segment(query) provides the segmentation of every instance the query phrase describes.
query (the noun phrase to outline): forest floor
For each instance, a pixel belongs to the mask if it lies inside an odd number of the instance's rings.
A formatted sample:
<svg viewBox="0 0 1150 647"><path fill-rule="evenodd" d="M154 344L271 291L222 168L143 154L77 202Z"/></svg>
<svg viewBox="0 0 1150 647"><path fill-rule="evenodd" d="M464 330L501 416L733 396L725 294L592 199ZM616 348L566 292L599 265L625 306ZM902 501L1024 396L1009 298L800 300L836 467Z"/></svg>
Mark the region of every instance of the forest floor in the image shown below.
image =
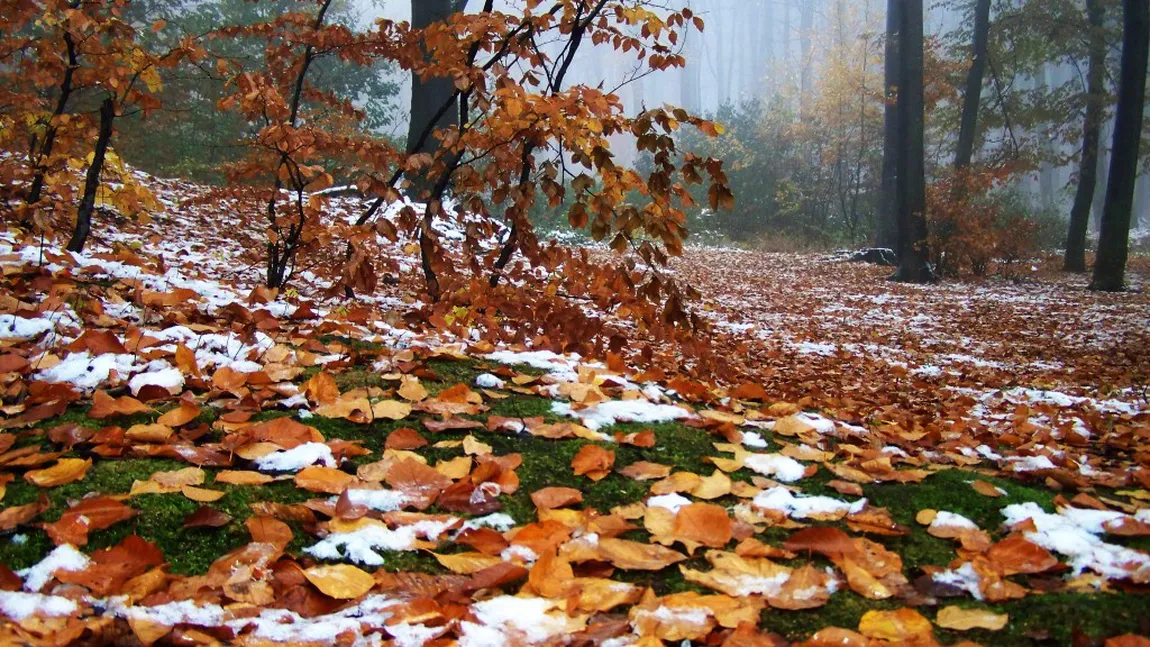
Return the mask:
<svg viewBox="0 0 1150 647"><path fill-rule="evenodd" d="M1150 401L1150 294L1097 295L1044 261L1015 268L1016 278L905 287L885 282L883 269L814 257L693 248L672 269L701 290L717 347L755 379L722 388L611 361L608 365L526 348L503 348L403 328L412 279L349 306L324 299L310 282L272 302L251 287L258 274L238 260L259 229L242 231L225 204L179 205L195 187L155 181L170 209L150 224L123 225L82 256L0 235L0 390L0 617L0 644L362 644L495 646L528 644L717 645L1143 644L1130 634L1150 635ZM412 268L410 250L392 248L396 269ZM1135 259L1132 282L1143 284L1146 259Z"/></svg>

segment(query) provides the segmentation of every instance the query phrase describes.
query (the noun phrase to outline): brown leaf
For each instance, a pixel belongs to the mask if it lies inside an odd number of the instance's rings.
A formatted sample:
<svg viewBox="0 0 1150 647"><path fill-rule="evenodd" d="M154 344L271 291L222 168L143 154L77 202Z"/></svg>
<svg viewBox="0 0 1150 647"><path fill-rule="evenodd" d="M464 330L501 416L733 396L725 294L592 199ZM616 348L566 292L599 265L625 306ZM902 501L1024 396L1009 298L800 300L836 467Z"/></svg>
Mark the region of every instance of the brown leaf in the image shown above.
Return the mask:
<svg viewBox="0 0 1150 647"><path fill-rule="evenodd" d="M325 371L321 371L312 376L303 386L304 393L309 400L318 405L325 405L333 403L340 398L340 391L333 376Z"/></svg>
<svg viewBox="0 0 1150 647"><path fill-rule="evenodd" d="M273 517L264 515L253 515L246 520L245 524L254 542L272 544L277 546L284 547L293 539L293 532L287 524Z"/></svg>
<svg viewBox="0 0 1150 647"><path fill-rule="evenodd" d="M671 472L673 468L671 466L642 461L638 461L618 470L619 473L634 480L650 480L666 478Z"/></svg>
<svg viewBox="0 0 1150 647"><path fill-rule="evenodd" d="M993 568L1003 576L1008 576L1018 574L1036 574L1050 570L1059 564L1058 559L1047 550L1029 541L1020 535L1013 535L991 546L987 552L986 556Z"/></svg>
<svg viewBox="0 0 1150 647"><path fill-rule="evenodd" d="M601 480L609 475L615 459L614 451L609 451L598 445L589 444L583 446L573 458L571 464L575 475L585 475L593 481Z"/></svg>
<svg viewBox="0 0 1150 647"><path fill-rule="evenodd" d="M216 509L206 506L202 506L186 517L183 523L184 528L204 527L217 528L224 526L232 521L232 517Z"/></svg>
<svg viewBox="0 0 1150 647"><path fill-rule="evenodd" d="M199 416L199 407L191 402L185 401L181 401L179 405L162 415L156 420L157 424L173 428L180 427L193 421Z"/></svg>
<svg viewBox="0 0 1150 647"><path fill-rule="evenodd" d="M560 487L548 487L536 491L531 494L531 498L536 507L546 509L560 508L582 502L583 498L581 491L572 488Z"/></svg>
<svg viewBox="0 0 1150 647"><path fill-rule="evenodd" d="M10 506L0 510L0 531L4 531L11 530L21 525L29 523L50 506L49 498L42 492L36 502L20 506Z"/></svg>
<svg viewBox="0 0 1150 647"><path fill-rule="evenodd" d="M78 546L87 545L88 535L91 531L104 529L120 521L129 519L138 514L136 510L125 505L116 498L109 496L97 496L84 499L64 512L56 522L44 524L44 529L56 545L67 544Z"/></svg>
<svg viewBox="0 0 1150 647"><path fill-rule="evenodd" d="M830 527L810 527L798 531L785 542L784 547L789 551L800 553L806 551L815 552L831 558L844 555L851 556L857 556L859 552L854 540L841 529Z"/></svg>
<svg viewBox="0 0 1150 647"><path fill-rule="evenodd" d="M132 415L142 413L151 413L153 409L140 401L129 396L114 398L103 391L97 390L93 395L93 404L87 413L88 417L96 419L104 419L114 415Z"/></svg>
<svg viewBox="0 0 1150 647"><path fill-rule="evenodd" d="M732 521L724 508L716 505L704 503L695 503L681 507L674 518L673 533L676 539L697 543L708 547L717 548L723 547L730 541L732 532Z"/></svg>
<svg viewBox="0 0 1150 647"><path fill-rule="evenodd" d="M427 445L428 441L414 429L403 427L393 430L387 437L384 446L386 449L407 450L416 449Z"/></svg>
<svg viewBox="0 0 1150 647"><path fill-rule="evenodd" d="M338 494L357 481L356 477L334 468L318 466L311 466L298 471L294 479L296 487L313 492L319 492L331 494Z"/></svg>
<svg viewBox="0 0 1150 647"><path fill-rule="evenodd" d="M597 546L599 558L625 570L644 570L657 571L687 558L684 554L661 546L613 538L601 538Z"/></svg>

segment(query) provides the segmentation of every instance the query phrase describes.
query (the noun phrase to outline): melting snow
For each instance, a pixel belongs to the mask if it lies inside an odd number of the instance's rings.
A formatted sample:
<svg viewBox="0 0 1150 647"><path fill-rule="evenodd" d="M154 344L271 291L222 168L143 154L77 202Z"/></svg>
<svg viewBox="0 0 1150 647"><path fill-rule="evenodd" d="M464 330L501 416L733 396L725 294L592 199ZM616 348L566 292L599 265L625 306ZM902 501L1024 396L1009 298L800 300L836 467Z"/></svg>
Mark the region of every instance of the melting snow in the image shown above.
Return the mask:
<svg viewBox="0 0 1150 647"><path fill-rule="evenodd" d="M298 471L306 467L319 463L328 467L336 467L337 464L329 446L323 443L308 442L287 450L277 451L258 458L254 461L259 470L281 472Z"/></svg>
<svg viewBox="0 0 1150 647"><path fill-rule="evenodd" d="M1108 579L1132 578L1137 581L1150 581L1150 555L1134 550L1102 541L1097 535L1105 531L1103 523L1125 517L1122 513L1064 508L1059 510L1058 514L1051 514L1044 511L1034 502L1008 505L1002 511L1008 527L1012 527L1030 518L1037 530L1023 533L1026 539L1042 547L1068 557L1076 575L1086 570L1090 570Z"/></svg>
<svg viewBox="0 0 1150 647"><path fill-rule="evenodd" d="M57 571L83 571L91 564L89 558L69 544L65 544L57 547L36 565L16 572L24 581L25 591L39 592L47 582L51 580Z"/></svg>
<svg viewBox="0 0 1150 647"><path fill-rule="evenodd" d="M744 464L749 468L760 474L774 477L780 481L788 483L797 481L804 477L806 469L801 463L792 458L779 454L755 454L745 457Z"/></svg>
<svg viewBox="0 0 1150 647"><path fill-rule="evenodd" d="M621 422L658 423L690 418L694 415L685 409L673 405L657 404L641 399L633 400L615 400L603 402L583 409L574 409L571 404L564 402L553 402L551 411L557 415L578 418L585 427L595 430Z"/></svg>
<svg viewBox="0 0 1150 647"><path fill-rule="evenodd" d="M752 502L754 506L765 509L781 511L794 518L804 518L820 515L833 515L843 513L858 513L866 506L867 499L863 498L851 503L825 496L812 496L796 495L789 490L780 486L762 492L755 496Z"/></svg>

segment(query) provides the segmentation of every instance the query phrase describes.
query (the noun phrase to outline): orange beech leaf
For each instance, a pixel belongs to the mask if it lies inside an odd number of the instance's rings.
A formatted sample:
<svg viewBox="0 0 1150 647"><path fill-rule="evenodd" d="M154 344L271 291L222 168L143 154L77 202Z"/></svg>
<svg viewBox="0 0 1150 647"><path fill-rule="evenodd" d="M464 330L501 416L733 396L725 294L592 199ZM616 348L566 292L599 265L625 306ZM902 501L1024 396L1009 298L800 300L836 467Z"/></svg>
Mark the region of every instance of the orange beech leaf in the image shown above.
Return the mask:
<svg viewBox="0 0 1150 647"><path fill-rule="evenodd" d="M859 621L858 632L869 638L895 642L919 644L934 644L933 635L933 629L930 621L913 609L903 608L891 611L883 611L875 610L867 611Z"/></svg>
<svg viewBox="0 0 1150 647"><path fill-rule="evenodd" d="M302 469L296 474L294 481L297 487L308 491L332 494L338 494L357 481L356 477L334 468L314 466Z"/></svg>
<svg viewBox="0 0 1150 647"><path fill-rule="evenodd" d="M184 528L206 527L213 528L218 528L226 525L232 521L232 517L214 508L206 506L201 506L185 518L183 524Z"/></svg>
<svg viewBox="0 0 1150 647"><path fill-rule="evenodd" d="M48 468L26 472L24 476L26 481L39 487L50 488L81 480L92 465L92 459L61 458L52 466Z"/></svg>
<svg viewBox="0 0 1150 647"><path fill-rule="evenodd" d="M86 545L91 531L107 528L116 523L136 516L137 511L125 505L115 498L108 496L98 496L84 499L64 512L58 521L44 525L44 529L55 544L71 544L77 546Z"/></svg>
<svg viewBox="0 0 1150 647"><path fill-rule="evenodd" d="M333 376L325 371L321 371L312 376L303 386L303 391L308 399L314 403L320 405L330 404L338 400L341 394L339 389Z"/></svg>
<svg viewBox="0 0 1150 647"><path fill-rule="evenodd" d="M198 416L200 412L199 407L192 402L183 401L175 408L170 410L157 418L156 423L162 425L173 428L183 426L195 420Z"/></svg>
<svg viewBox="0 0 1150 647"><path fill-rule="evenodd" d="M531 494L531 499L537 508L558 508L567 506L582 502L583 498L582 492L573 488L559 487L548 487L536 491Z"/></svg>
<svg viewBox="0 0 1150 647"><path fill-rule="evenodd" d="M428 441L414 429L404 427L393 430L387 437L384 446L387 449L397 449L401 450L416 449L427 445Z"/></svg>
<svg viewBox="0 0 1150 647"><path fill-rule="evenodd" d="M732 534L732 521L725 509L717 505L702 503L696 503L681 507L674 517L673 534L678 539L698 543L708 547L717 548L723 547L730 541Z"/></svg>
<svg viewBox="0 0 1150 647"><path fill-rule="evenodd" d="M375 586L375 579L369 574L354 566L346 564L336 564L334 565L314 566L303 571L306 578L324 594L337 599L356 599L366 594Z"/></svg>
<svg viewBox="0 0 1150 647"><path fill-rule="evenodd" d="M595 481L601 480L609 475L615 459L614 452L597 445L589 444L582 447L572 460L571 464L575 475L584 475Z"/></svg>
<svg viewBox="0 0 1150 647"><path fill-rule="evenodd" d="M129 396L114 398L103 391L97 390L93 395L93 404L87 413L88 417L96 419L104 419L114 415L132 415L142 413L150 413L154 410L142 402Z"/></svg>
<svg viewBox="0 0 1150 647"><path fill-rule="evenodd" d="M254 542L267 543L284 547L293 539L293 532L287 524L273 517L265 515L253 515L246 520L245 524Z"/></svg>

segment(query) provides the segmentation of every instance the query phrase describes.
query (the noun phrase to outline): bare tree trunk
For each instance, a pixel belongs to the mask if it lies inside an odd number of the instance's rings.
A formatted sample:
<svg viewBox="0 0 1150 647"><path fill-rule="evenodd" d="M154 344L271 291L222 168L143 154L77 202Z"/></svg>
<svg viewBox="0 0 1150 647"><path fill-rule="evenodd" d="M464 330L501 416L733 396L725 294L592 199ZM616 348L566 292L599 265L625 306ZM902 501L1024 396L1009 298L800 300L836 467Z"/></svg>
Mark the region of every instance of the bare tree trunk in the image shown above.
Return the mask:
<svg viewBox="0 0 1150 647"><path fill-rule="evenodd" d="M1137 173L1145 97L1148 56L1150 52L1150 0L1124 0L1124 31L1118 103L1117 107L1112 158L1097 255L1091 288L1103 291L1119 291L1123 289L1128 251L1129 231Z"/></svg>
<svg viewBox="0 0 1150 647"><path fill-rule="evenodd" d="M900 265L892 279L897 281L921 283L933 280L933 274L928 264L926 209L924 132L925 127L924 74L924 22L923 0L900 0L900 36L898 116L900 145L898 162L899 244Z"/></svg>
<svg viewBox="0 0 1150 647"><path fill-rule="evenodd" d="M899 82L899 28L900 0L888 0L885 49L884 78L886 101L884 111L884 153L882 171L882 196L876 236L876 246L899 251L898 198L898 159L899 137L897 90Z"/></svg>
<svg viewBox="0 0 1150 647"><path fill-rule="evenodd" d="M1086 272L1085 246L1090 212L1097 186L1100 133L1104 114L1106 62L1107 49L1104 31L1105 11L1103 0L1086 0L1087 18L1091 32L1089 38L1090 45L1089 66L1087 75L1086 106L1078 184L1070 218L1063 270L1074 272Z"/></svg>
<svg viewBox="0 0 1150 647"><path fill-rule="evenodd" d="M955 169L960 170L970 165L976 136L978 115L981 102L981 93L986 65L990 20L991 0L977 0L975 11L975 22L971 55L972 59L966 82L960 132L955 159Z"/></svg>
<svg viewBox="0 0 1150 647"><path fill-rule="evenodd" d="M101 105L98 135L92 161L87 171L83 195L78 209L76 222L72 236L67 246L67 251L78 252L82 251L91 230L91 221L107 150L112 136L115 116L115 105L113 97L107 96Z"/></svg>

